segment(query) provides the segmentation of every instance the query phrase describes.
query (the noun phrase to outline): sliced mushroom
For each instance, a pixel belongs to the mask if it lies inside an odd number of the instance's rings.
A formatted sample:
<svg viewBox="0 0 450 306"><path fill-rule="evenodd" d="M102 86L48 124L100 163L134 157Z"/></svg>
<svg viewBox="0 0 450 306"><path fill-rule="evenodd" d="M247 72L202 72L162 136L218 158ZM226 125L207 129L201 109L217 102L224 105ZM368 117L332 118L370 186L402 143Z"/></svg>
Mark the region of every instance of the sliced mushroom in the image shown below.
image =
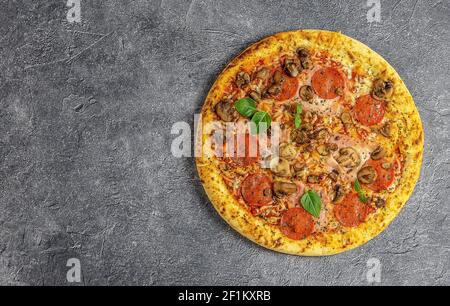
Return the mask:
<svg viewBox="0 0 450 306"><path fill-rule="evenodd" d="M313 152L315 148L312 144L307 145L305 148L304 148L306 152Z"/></svg>
<svg viewBox="0 0 450 306"><path fill-rule="evenodd" d="M385 155L385 150L380 146L378 146L371 154L371 158L374 160L378 160L384 157Z"/></svg>
<svg viewBox="0 0 450 306"><path fill-rule="evenodd" d="M307 122L303 122L305 123L302 123L301 129L306 131L310 131L313 130L313 125Z"/></svg>
<svg viewBox="0 0 450 306"><path fill-rule="evenodd" d="M275 72L273 76L273 82L276 84L278 84L282 82L283 80L283 76L281 71L279 70L275 71Z"/></svg>
<svg viewBox="0 0 450 306"><path fill-rule="evenodd" d="M300 162L297 162L293 164L293 169L296 173L297 172L304 170L306 167L306 165L305 164Z"/></svg>
<svg viewBox="0 0 450 306"><path fill-rule="evenodd" d="M281 85L279 84L274 84L270 86L267 90L268 93L272 95L278 95L281 91Z"/></svg>
<svg viewBox="0 0 450 306"><path fill-rule="evenodd" d="M284 69L287 74L292 77L294 77L298 76L299 73L301 68L300 63L294 60L295 59L289 59L289 58L285 60Z"/></svg>
<svg viewBox="0 0 450 306"><path fill-rule="evenodd" d="M360 182L366 184L370 184L374 182L377 176L376 170L371 166L366 166L359 170L357 177Z"/></svg>
<svg viewBox="0 0 450 306"><path fill-rule="evenodd" d="M314 92L311 86L307 85L305 85L300 88L299 93L300 98L304 101L308 101L312 100L314 96Z"/></svg>
<svg viewBox="0 0 450 306"><path fill-rule="evenodd" d="M289 162L285 159L281 158L273 158L270 164L271 171L276 175L282 177L287 177L291 176L290 166Z"/></svg>
<svg viewBox="0 0 450 306"><path fill-rule="evenodd" d="M249 74L243 71L242 71L238 73L236 77L236 81L235 82L238 87L242 87L250 83L250 78Z"/></svg>
<svg viewBox="0 0 450 306"><path fill-rule="evenodd" d="M320 180L319 176L315 175L308 175L307 180L308 183L318 183Z"/></svg>
<svg viewBox="0 0 450 306"><path fill-rule="evenodd" d="M329 155L330 151L327 145L323 144L322 144L318 146L317 147L316 149L317 151L320 155L325 156Z"/></svg>
<svg viewBox="0 0 450 306"><path fill-rule="evenodd" d="M269 70L267 68L264 68L260 69L260 70L256 72L255 77L261 79L266 79L269 75Z"/></svg>
<svg viewBox="0 0 450 306"><path fill-rule="evenodd" d="M329 134L326 128L323 128L316 130L309 135L310 138L313 139L325 139Z"/></svg>
<svg viewBox="0 0 450 306"><path fill-rule="evenodd" d="M391 124L388 122L382 126L379 130L380 134L388 138L391 136Z"/></svg>
<svg viewBox="0 0 450 306"><path fill-rule="evenodd" d="M230 101L223 100L221 101L215 105L215 111L217 115L218 115L220 119L226 122L230 122L235 121L238 117L239 116L232 102Z"/></svg>
<svg viewBox="0 0 450 306"><path fill-rule="evenodd" d="M333 189L332 202L335 203L339 201L343 198L344 194L342 186L338 184L336 184Z"/></svg>
<svg viewBox="0 0 450 306"><path fill-rule="evenodd" d="M309 69L312 65L312 64L308 50L304 48L300 48L297 50L297 54L300 60L302 68L307 69Z"/></svg>
<svg viewBox="0 0 450 306"><path fill-rule="evenodd" d="M380 100L384 100L388 99L392 96L394 89L394 87L392 82L388 80L387 80L378 79L373 82L372 97L375 99Z"/></svg>
<svg viewBox="0 0 450 306"><path fill-rule="evenodd" d="M260 101L261 100L261 96L258 92L254 91L253 91L249 94L252 99L256 101Z"/></svg>
<svg viewBox="0 0 450 306"><path fill-rule="evenodd" d="M338 179L339 175L339 171L335 169L333 169L328 175L328 176L332 181L336 182Z"/></svg>
<svg viewBox="0 0 450 306"><path fill-rule="evenodd" d="M280 146L280 157L281 157L287 160L293 160L297 155L297 151L294 145L290 144L284 144Z"/></svg>
<svg viewBox="0 0 450 306"><path fill-rule="evenodd" d="M295 193L297 190L297 185L293 183L287 182L275 181L274 184L274 191L276 195L280 197L281 196L289 195Z"/></svg>
<svg viewBox="0 0 450 306"><path fill-rule="evenodd" d="M352 119L351 115L348 111L344 111L341 115L341 117L340 117L343 124L347 126L352 124Z"/></svg>
<svg viewBox="0 0 450 306"><path fill-rule="evenodd" d="M339 155L336 159L336 160L342 167L349 168L353 168L358 166L362 162L358 153L354 148L350 147L344 147L346 148L341 148L339 151Z"/></svg>
<svg viewBox="0 0 450 306"><path fill-rule="evenodd" d="M335 143L330 143L326 145L328 146L326 147L328 147L330 151L336 151L338 149L338 145Z"/></svg>
<svg viewBox="0 0 450 306"><path fill-rule="evenodd" d="M302 130L294 129L291 133L291 139L298 144L305 144L310 142L310 140L306 132Z"/></svg>

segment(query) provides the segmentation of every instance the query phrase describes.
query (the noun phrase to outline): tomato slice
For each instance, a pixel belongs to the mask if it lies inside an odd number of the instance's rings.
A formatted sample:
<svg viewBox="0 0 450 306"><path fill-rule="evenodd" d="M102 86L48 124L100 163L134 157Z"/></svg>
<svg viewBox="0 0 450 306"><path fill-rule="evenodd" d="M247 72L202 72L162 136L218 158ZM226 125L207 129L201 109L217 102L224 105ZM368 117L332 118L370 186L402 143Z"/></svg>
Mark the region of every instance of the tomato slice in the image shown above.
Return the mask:
<svg viewBox="0 0 450 306"><path fill-rule="evenodd" d="M364 125L369 126L376 124L382 121L386 110L385 102L373 99L370 94L357 98L356 103L354 107L354 113L356 118L360 123Z"/></svg>
<svg viewBox="0 0 450 306"><path fill-rule="evenodd" d="M320 97L324 99L333 99L339 96L339 91L344 89L345 81L341 73L337 69L330 67L325 67L327 68L322 68L316 71L312 77L311 84L316 94Z"/></svg>
<svg viewBox="0 0 450 306"><path fill-rule="evenodd" d="M270 204L272 201L272 182L271 178L266 175L262 174L251 174L246 177L242 184L241 189L241 193L246 203L251 206L261 207Z"/></svg>
<svg viewBox="0 0 450 306"><path fill-rule="evenodd" d="M397 163L391 163L384 159L378 160L371 160L367 161L366 165L371 166L376 170L377 176L375 180L370 184L365 185L370 189L377 192L387 189L393 182L395 177L395 172ZM386 167L386 165L390 165L390 167ZM382 166L385 165L385 167Z"/></svg>
<svg viewBox="0 0 450 306"><path fill-rule="evenodd" d="M282 83L281 92L277 95L273 96L274 99L280 101L288 100L293 98L297 93L299 88L299 82L297 78L286 76L284 76L284 80Z"/></svg>
<svg viewBox="0 0 450 306"><path fill-rule="evenodd" d="M334 214L337 220L343 225L349 227L355 227L364 222L370 210L370 206L360 201L358 195L355 193L347 194L341 202L335 205L334 210Z"/></svg>
<svg viewBox="0 0 450 306"><path fill-rule="evenodd" d="M242 152L238 150L242 150L244 149L238 147L238 142L236 137L235 136L234 149L234 155L231 159L231 160L234 164L238 166L245 167L249 166L253 164L259 160L259 146L257 142L257 138L255 136L254 140L256 141L256 157L253 151L250 147L250 143L251 143L250 139L251 135L247 134L245 136L245 152L244 156L238 156L238 152Z"/></svg>
<svg viewBox="0 0 450 306"><path fill-rule="evenodd" d="M283 214L280 223L280 229L282 233L291 239L298 240L303 239L308 236L313 232L314 228L314 220L311 214L310 214L302 208L296 207L286 210Z"/></svg>

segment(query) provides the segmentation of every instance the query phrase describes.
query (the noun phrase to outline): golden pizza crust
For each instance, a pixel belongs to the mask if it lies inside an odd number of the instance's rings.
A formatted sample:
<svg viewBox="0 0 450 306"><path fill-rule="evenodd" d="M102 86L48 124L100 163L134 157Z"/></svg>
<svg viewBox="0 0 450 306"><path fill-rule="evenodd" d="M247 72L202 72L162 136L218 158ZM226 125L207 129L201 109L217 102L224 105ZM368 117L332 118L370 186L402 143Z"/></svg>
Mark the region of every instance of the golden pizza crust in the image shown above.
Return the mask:
<svg viewBox="0 0 450 306"><path fill-rule="evenodd" d="M332 58L350 67L367 71L375 77L390 78L394 83L395 90L386 115L396 120L400 152L404 158L404 170L396 189L388 195L385 207L372 214L366 222L354 228L344 228L334 232L316 234L301 240L293 240L283 235L277 227L266 223L258 217L254 216L235 199L223 181L215 158L204 156L196 159L197 168L205 190L216 210L234 229L252 241L272 250L295 255L314 256L331 255L352 249L365 243L382 232L398 214L409 198L419 177L422 161L424 137L422 123L412 97L399 75L381 56L362 43L340 33L317 30L301 30L289 32L282 32L266 38L252 45L233 60L219 76L209 93L202 109L203 125L215 120L213 107L220 99L226 86L240 70L245 70L257 65L258 61L285 52L293 52L299 47L303 47L327 51ZM201 143L205 144L208 136L203 134Z"/></svg>

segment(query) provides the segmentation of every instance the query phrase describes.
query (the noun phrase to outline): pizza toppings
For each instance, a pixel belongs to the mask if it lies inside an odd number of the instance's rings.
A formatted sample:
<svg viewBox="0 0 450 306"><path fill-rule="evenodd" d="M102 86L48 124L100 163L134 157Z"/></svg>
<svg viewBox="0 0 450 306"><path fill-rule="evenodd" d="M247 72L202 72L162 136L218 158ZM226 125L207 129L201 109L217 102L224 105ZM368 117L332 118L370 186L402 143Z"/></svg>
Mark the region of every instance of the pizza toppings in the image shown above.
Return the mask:
<svg viewBox="0 0 450 306"><path fill-rule="evenodd" d="M314 92L311 86L307 85L305 85L300 88L299 93L300 98L304 101L308 101L312 100L314 96Z"/></svg>
<svg viewBox="0 0 450 306"><path fill-rule="evenodd" d="M336 159L336 160L340 165L342 167L349 169L354 168L360 165L361 163L361 159L357 151L352 147L344 147L339 150L339 154Z"/></svg>
<svg viewBox="0 0 450 306"><path fill-rule="evenodd" d="M368 205L360 201L359 196L355 193L351 193L346 195L343 200L339 203L335 205L334 210L334 214L337 220L343 225L349 227L353 227L357 226L365 221L370 209Z"/></svg>
<svg viewBox="0 0 450 306"><path fill-rule="evenodd" d="M360 169L357 175L358 180L362 183L365 184L370 184L374 182L377 176L377 172L375 170L373 166L367 166Z"/></svg>
<svg viewBox="0 0 450 306"><path fill-rule="evenodd" d="M387 81L380 79L376 79L373 84L372 97L377 100L384 100L388 99L392 96L394 89L393 84L392 82L388 80Z"/></svg>
<svg viewBox="0 0 450 306"><path fill-rule="evenodd" d="M264 123L269 127L272 121L281 124L281 143L278 156L272 151L251 156L249 143L250 135L246 134L245 154L225 159L226 164L235 175L227 184L232 187L236 196L240 194L251 213L280 228L281 232L291 239L302 239L312 234L314 229L323 231L323 225L353 227L365 222L372 209L383 207L386 201L384 194L393 183L397 168L385 156L392 156L390 147L385 145L375 133L387 138L391 136L391 122L383 120L387 109L386 104L393 93L393 82L380 79L373 80L370 93L357 97L353 107L350 96L356 92L369 92L356 90L353 79L347 83L346 70L339 63L325 60L316 53L300 47L295 54L283 54L271 64L261 60L252 70L239 71L231 82L231 90L213 108L219 119L225 122L243 121L256 123L257 130L250 129L250 134L260 133L259 123ZM269 129L266 135L269 139L273 130ZM320 190L320 195L313 191L309 188ZM339 221L329 223L330 218Z"/></svg>
<svg viewBox="0 0 450 306"><path fill-rule="evenodd" d="M378 160L384 157L385 155L385 150L380 146L378 146L371 154L371 158L374 160Z"/></svg>
<svg viewBox="0 0 450 306"><path fill-rule="evenodd" d="M303 208L296 207L288 209L284 212L281 218L280 225L280 229L283 234L292 239L297 240L303 239L313 233L314 227L314 221L312 215L305 211Z"/></svg>
<svg viewBox="0 0 450 306"><path fill-rule="evenodd" d="M244 86L250 83L250 77L248 73L242 71L237 74L235 82L237 86L242 88Z"/></svg>
<svg viewBox="0 0 450 306"><path fill-rule="evenodd" d="M238 114L232 102L223 100L218 103L217 103L215 107L215 111L219 118L225 122L229 122L236 121L238 117Z"/></svg>
<svg viewBox="0 0 450 306"><path fill-rule="evenodd" d="M370 189L377 192L387 189L393 182L395 178L395 167L393 167L391 163L387 162L384 158L379 160L370 160L365 164L368 166L372 166L376 173L376 179L372 182L365 185Z"/></svg>
<svg viewBox="0 0 450 306"><path fill-rule="evenodd" d="M339 96L344 88L345 82L343 77L341 73L336 69L331 67L323 68L316 71L312 77L311 82L313 88L316 94L320 97L324 99L333 99Z"/></svg>
<svg viewBox="0 0 450 306"><path fill-rule="evenodd" d="M357 120L362 124L367 126L371 126L381 122L384 116L386 108L384 101L378 100L373 99L371 95L366 95L358 98L354 107L354 113Z"/></svg>
<svg viewBox="0 0 450 306"><path fill-rule="evenodd" d="M283 196L293 194L296 192L297 192L297 185L293 183L280 181L276 181L275 183L274 181L274 191L277 196Z"/></svg>
<svg viewBox="0 0 450 306"><path fill-rule="evenodd" d="M241 193L243 198L248 205L258 207L264 206L270 204L272 201L272 183L271 179L267 175L259 174L249 174L243 182L241 188Z"/></svg>

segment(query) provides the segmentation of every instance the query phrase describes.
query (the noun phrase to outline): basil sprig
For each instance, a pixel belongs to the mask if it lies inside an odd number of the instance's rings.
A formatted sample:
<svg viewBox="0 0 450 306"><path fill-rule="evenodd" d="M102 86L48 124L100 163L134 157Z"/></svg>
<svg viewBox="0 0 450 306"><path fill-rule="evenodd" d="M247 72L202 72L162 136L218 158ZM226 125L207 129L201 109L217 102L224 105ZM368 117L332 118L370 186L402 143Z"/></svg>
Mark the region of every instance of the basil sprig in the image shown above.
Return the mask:
<svg viewBox="0 0 450 306"><path fill-rule="evenodd" d="M303 208L308 212L314 216L318 218L320 215L321 208L322 204L320 196L314 191L310 190L304 193L300 200L301 203Z"/></svg>
<svg viewBox="0 0 450 306"><path fill-rule="evenodd" d="M356 179L354 183L354 188L358 195L359 200L364 203L367 203L368 200L362 189L362 188L358 179Z"/></svg>
<svg viewBox="0 0 450 306"><path fill-rule="evenodd" d="M238 113L239 113L243 116L249 118L253 116L253 114L257 112L256 107L256 103L253 99L249 98L242 98L237 101L234 106Z"/></svg>
<svg viewBox="0 0 450 306"><path fill-rule="evenodd" d="M247 97L240 99L236 102L234 106L238 113L245 117L250 118L252 123L255 123L250 126L250 130L252 134L257 134L261 132L265 131L270 127L272 120L270 116L267 112L262 111L258 111L256 107L256 102L252 99Z"/></svg>
<svg viewBox="0 0 450 306"><path fill-rule="evenodd" d="M295 128L297 128L297 129L301 127L301 123L302 123L300 115L301 115L302 111L302 106L301 104L297 104L296 107L296 111L294 115L294 120Z"/></svg>

